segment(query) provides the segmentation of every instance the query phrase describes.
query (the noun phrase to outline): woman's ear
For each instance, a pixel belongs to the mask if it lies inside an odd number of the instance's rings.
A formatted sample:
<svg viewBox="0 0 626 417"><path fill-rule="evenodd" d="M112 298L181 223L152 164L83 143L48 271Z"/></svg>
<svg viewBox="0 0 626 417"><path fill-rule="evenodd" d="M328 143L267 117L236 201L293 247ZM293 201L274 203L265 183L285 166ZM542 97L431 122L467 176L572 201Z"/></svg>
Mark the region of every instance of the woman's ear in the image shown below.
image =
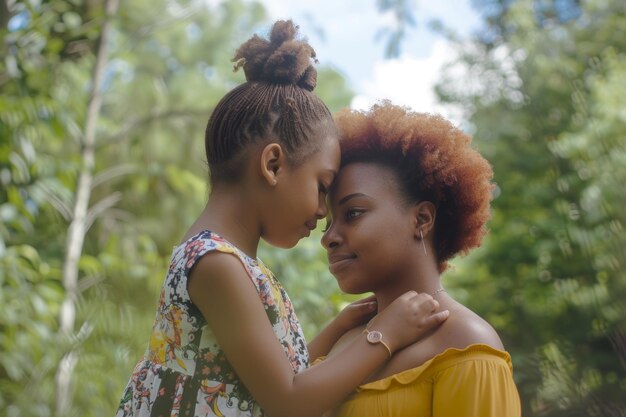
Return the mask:
<svg viewBox="0 0 626 417"><path fill-rule="evenodd" d="M431 231L434 227L436 215L436 207L431 201L422 201L414 206L414 222L415 220L414 236L419 239L424 239Z"/></svg>
<svg viewBox="0 0 626 417"><path fill-rule="evenodd" d="M275 186L278 182L278 176L280 171L284 168L285 162L285 155L279 143L270 143L263 148L261 152L260 163L261 174L264 180L271 186Z"/></svg>

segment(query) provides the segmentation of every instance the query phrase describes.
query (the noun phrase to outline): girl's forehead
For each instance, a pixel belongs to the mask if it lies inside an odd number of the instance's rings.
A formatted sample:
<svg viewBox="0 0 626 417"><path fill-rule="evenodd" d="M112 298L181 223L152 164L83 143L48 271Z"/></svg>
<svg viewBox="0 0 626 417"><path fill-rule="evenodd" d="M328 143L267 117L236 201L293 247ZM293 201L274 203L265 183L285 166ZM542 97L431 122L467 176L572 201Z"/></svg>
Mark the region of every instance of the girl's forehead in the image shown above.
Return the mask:
<svg viewBox="0 0 626 417"><path fill-rule="evenodd" d="M338 173L340 162L340 149L338 140L332 137L328 137L323 140L320 150L313 155L312 156L311 160L319 164L321 169L327 170L331 170L335 173Z"/></svg>

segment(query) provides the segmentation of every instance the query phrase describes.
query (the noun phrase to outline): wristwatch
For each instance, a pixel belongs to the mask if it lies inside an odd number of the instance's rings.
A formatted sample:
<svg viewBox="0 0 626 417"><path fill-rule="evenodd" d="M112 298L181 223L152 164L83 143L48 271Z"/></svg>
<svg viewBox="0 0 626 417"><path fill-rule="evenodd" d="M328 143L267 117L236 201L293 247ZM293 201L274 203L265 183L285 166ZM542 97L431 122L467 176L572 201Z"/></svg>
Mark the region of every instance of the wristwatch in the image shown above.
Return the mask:
<svg viewBox="0 0 626 417"><path fill-rule="evenodd" d="M370 331L369 329L365 328L363 332L364 333L366 333L366 340L371 344L380 344L384 346L388 352L391 359L392 354L391 350L388 345L384 342L382 333L381 332L376 330Z"/></svg>

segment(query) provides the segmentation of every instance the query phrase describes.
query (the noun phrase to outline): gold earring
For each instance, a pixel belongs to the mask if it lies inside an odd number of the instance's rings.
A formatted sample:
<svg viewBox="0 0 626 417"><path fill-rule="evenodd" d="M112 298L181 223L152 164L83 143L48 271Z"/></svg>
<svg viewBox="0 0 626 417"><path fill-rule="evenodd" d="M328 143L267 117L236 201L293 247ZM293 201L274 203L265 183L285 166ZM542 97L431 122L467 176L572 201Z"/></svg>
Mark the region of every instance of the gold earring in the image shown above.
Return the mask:
<svg viewBox="0 0 626 417"><path fill-rule="evenodd" d="M420 236L422 243L423 249L426 256L427 256L427 253L425 245L424 240L423 234L421 229L419 229Z"/></svg>

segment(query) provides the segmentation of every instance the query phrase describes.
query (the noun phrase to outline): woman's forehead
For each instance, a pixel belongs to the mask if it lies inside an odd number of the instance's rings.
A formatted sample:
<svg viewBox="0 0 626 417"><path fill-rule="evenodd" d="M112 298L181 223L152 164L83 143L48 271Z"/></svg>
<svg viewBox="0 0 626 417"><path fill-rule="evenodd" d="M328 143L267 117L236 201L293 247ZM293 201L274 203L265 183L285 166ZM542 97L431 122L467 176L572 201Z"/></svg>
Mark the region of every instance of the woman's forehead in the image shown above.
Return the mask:
<svg viewBox="0 0 626 417"><path fill-rule="evenodd" d="M356 162L343 166L340 170L331 191L331 202L337 202L347 195L354 193L362 193L373 197L388 194L398 189L396 177L394 173L390 168L383 165L371 162Z"/></svg>

